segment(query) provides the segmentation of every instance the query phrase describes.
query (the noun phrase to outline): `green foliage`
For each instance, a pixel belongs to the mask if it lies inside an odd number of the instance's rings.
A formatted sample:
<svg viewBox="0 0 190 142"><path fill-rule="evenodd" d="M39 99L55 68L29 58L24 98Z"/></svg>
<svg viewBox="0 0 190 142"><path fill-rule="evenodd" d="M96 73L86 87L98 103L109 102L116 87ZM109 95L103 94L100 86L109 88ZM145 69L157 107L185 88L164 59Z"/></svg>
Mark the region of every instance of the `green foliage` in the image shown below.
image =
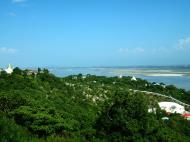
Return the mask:
<svg viewBox="0 0 190 142"><path fill-rule="evenodd" d="M26 129L20 126L19 126L12 121L1 115L0 116L0 141L3 142L37 142L41 141L39 140L34 136L29 133Z"/></svg>
<svg viewBox="0 0 190 142"><path fill-rule="evenodd" d="M53 109L37 108L32 108L28 106L24 106L22 107L21 107L12 112L11 115L13 116L16 123L24 126L28 128L32 133L36 134L40 137L47 136L53 134L60 134L71 131L77 131L79 126L78 121L72 119L66 118L61 117L61 114L57 114Z"/></svg>
<svg viewBox="0 0 190 142"><path fill-rule="evenodd" d="M19 68L17 67L13 69L13 74L22 75L23 73L23 71Z"/></svg>
<svg viewBox="0 0 190 142"><path fill-rule="evenodd" d="M102 111L102 115L97 121L96 126L99 131L98 132L101 136L103 133L106 137L109 136L108 139L110 141L129 141L133 140L134 141L144 136L146 132L148 123L148 106L146 100L146 98L141 94L134 94L127 92L116 92L115 97L111 106L107 107L106 111Z"/></svg>
<svg viewBox="0 0 190 142"><path fill-rule="evenodd" d="M27 104L25 97L24 99L24 95L23 97L18 95L17 93L15 94L12 92L5 92L7 93L0 92L0 110L4 112L6 112L10 111L19 107L19 106L26 105L26 102Z"/></svg>
<svg viewBox="0 0 190 142"><path fill-rule="evenodd" d="M98 130L97 133L97 137L104 139L108 141L116 141L120 142L124 141L141 142L156 141L154 142L160 141L164 141L171 142L176 141L185 142L189 140L189 123L178 115L174 118L171 118L170 122L165 124L161 119L161 113L158 109L157 114L152 114L148 113L148 103L146 99L142 93L133 94L129 92L116 92L115 96L111 105L107 106L105 110L103 110L94 127ZM178 121L181 120L181 123Z"/></svg>
<svg viewBox="0 0 190 142"><path fill-rule="evenodd" d="M76 142L91 141L95 142L112 141L124 141L147 142L149 141L154 142L161 141L166 142L176 141L183 142L190 141L190 131L189 122L178 115L172 115L167 117L171 118L166 122L160 118L167 115L158 109L157 102L163 100L163 98L154 97L141 93L135 93L129 90L144 90L151 91L173 96L182 101L188 102L190 93L182 89L179 89L173 86L163 86L150 83L145 80L139 79L136 81L131 81L131 77L124 77L120 79L116 77L107 77L90 75L82 76L82 74L60 78L53 75L46 69L38 69L38 71L22 70L16 67L11 75L1 71L0 78L0 111L2 114L0 118L0 141L17 141L22 142L35 141L60 142L64 141L69 142ZM156 107L157 111L156 114L147 112L149 107Z"/></svg>

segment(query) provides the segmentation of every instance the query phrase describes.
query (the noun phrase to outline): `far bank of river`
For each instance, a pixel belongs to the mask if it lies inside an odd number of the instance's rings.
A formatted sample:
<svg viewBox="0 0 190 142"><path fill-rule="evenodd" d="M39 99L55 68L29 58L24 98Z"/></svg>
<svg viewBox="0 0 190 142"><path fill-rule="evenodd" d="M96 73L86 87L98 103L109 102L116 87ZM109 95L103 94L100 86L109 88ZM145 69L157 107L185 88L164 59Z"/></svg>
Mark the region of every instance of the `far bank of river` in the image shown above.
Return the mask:
<svg viewBox="0 0 190 142"><path fill-rule="evenodd" d="M171 84L183 89L190 90L190 69L184 69L176 68L178 69L162 68L118 68L86 68L82 68L76 67L78 68L49 68L50 71L56 75L62 77L70 75L76 75L80 73L81 73L84 75L88 74L100 76L109 76L107 77L113 76L117 76L121 75L126 76L134 76L140 78L145 79L151 82L158 82L158 83L162 82L168 85L170 85Z"/></svg>

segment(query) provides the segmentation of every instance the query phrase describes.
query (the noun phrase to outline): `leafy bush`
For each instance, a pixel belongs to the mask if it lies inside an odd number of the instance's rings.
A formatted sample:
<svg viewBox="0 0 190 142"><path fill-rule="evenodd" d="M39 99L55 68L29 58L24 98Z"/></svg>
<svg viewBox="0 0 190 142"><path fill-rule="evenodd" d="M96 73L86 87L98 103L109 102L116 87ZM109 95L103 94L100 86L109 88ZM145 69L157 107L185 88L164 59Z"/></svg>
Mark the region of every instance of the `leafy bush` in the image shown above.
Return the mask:
<svg viewBox="0 0 190 142"><path fill-rule="evenodd" d="M10 91L10 93L0 93L0 110L4 111L5 112L18 108L19 106L26 105L27 102L26 99L20 96L16 96L18 95L16 94L13 93L13 95Z"/></svg>
<svg viewBox="0 0 190 142"><path fill-rule="evenodd" d="M10 120L3 116L0 116L0 141L3 142L12 142L10 141L15 142L38 142L39 140L30 134L26 129L21 127L16 124L11 120Z"/></svg>

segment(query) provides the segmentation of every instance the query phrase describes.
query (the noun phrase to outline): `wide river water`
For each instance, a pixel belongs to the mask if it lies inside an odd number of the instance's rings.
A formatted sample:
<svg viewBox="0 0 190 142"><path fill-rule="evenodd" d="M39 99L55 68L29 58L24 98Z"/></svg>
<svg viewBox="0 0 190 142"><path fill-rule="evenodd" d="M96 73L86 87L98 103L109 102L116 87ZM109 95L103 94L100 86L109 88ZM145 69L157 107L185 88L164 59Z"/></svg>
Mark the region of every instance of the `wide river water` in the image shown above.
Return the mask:
<svg viewBox="0 0 190 142"><path fill-rule="evenodd" d="M156 82L160 83L162 82L168 85L171 84L183 89L190 90L190 68L180 67L104 67L79 67L61 68L55 67L53 68L48 68L51 72L57 76L62 77L64 77L70 75L76 75L80 73L81 73L84 75L88 74L100 76L109 76L107 77L114 76L121 76L119 75L126 76L136 76L134 77L145 79L151 82Z"/></svg>

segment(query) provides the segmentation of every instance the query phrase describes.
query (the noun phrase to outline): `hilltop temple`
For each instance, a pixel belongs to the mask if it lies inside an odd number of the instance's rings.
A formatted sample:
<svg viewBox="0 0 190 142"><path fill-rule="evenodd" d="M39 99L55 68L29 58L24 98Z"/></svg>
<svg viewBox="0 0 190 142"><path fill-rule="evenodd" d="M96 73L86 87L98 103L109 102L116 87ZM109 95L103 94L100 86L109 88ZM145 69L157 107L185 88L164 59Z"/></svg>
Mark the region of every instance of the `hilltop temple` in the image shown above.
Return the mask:
<svg viewBox="0 0 190 142"><path fill-rule="evenodd" d="M137 81L136 77L134 76L132 76L131 81Z"/></svg>
<svg viewBox="0 0 190 142"><path fill-rule="evenodd" d="M12 74L13 70L13 66L12 68L11 64L9 64L7 69L5 69L5 72L8 74Z"/></svg>

